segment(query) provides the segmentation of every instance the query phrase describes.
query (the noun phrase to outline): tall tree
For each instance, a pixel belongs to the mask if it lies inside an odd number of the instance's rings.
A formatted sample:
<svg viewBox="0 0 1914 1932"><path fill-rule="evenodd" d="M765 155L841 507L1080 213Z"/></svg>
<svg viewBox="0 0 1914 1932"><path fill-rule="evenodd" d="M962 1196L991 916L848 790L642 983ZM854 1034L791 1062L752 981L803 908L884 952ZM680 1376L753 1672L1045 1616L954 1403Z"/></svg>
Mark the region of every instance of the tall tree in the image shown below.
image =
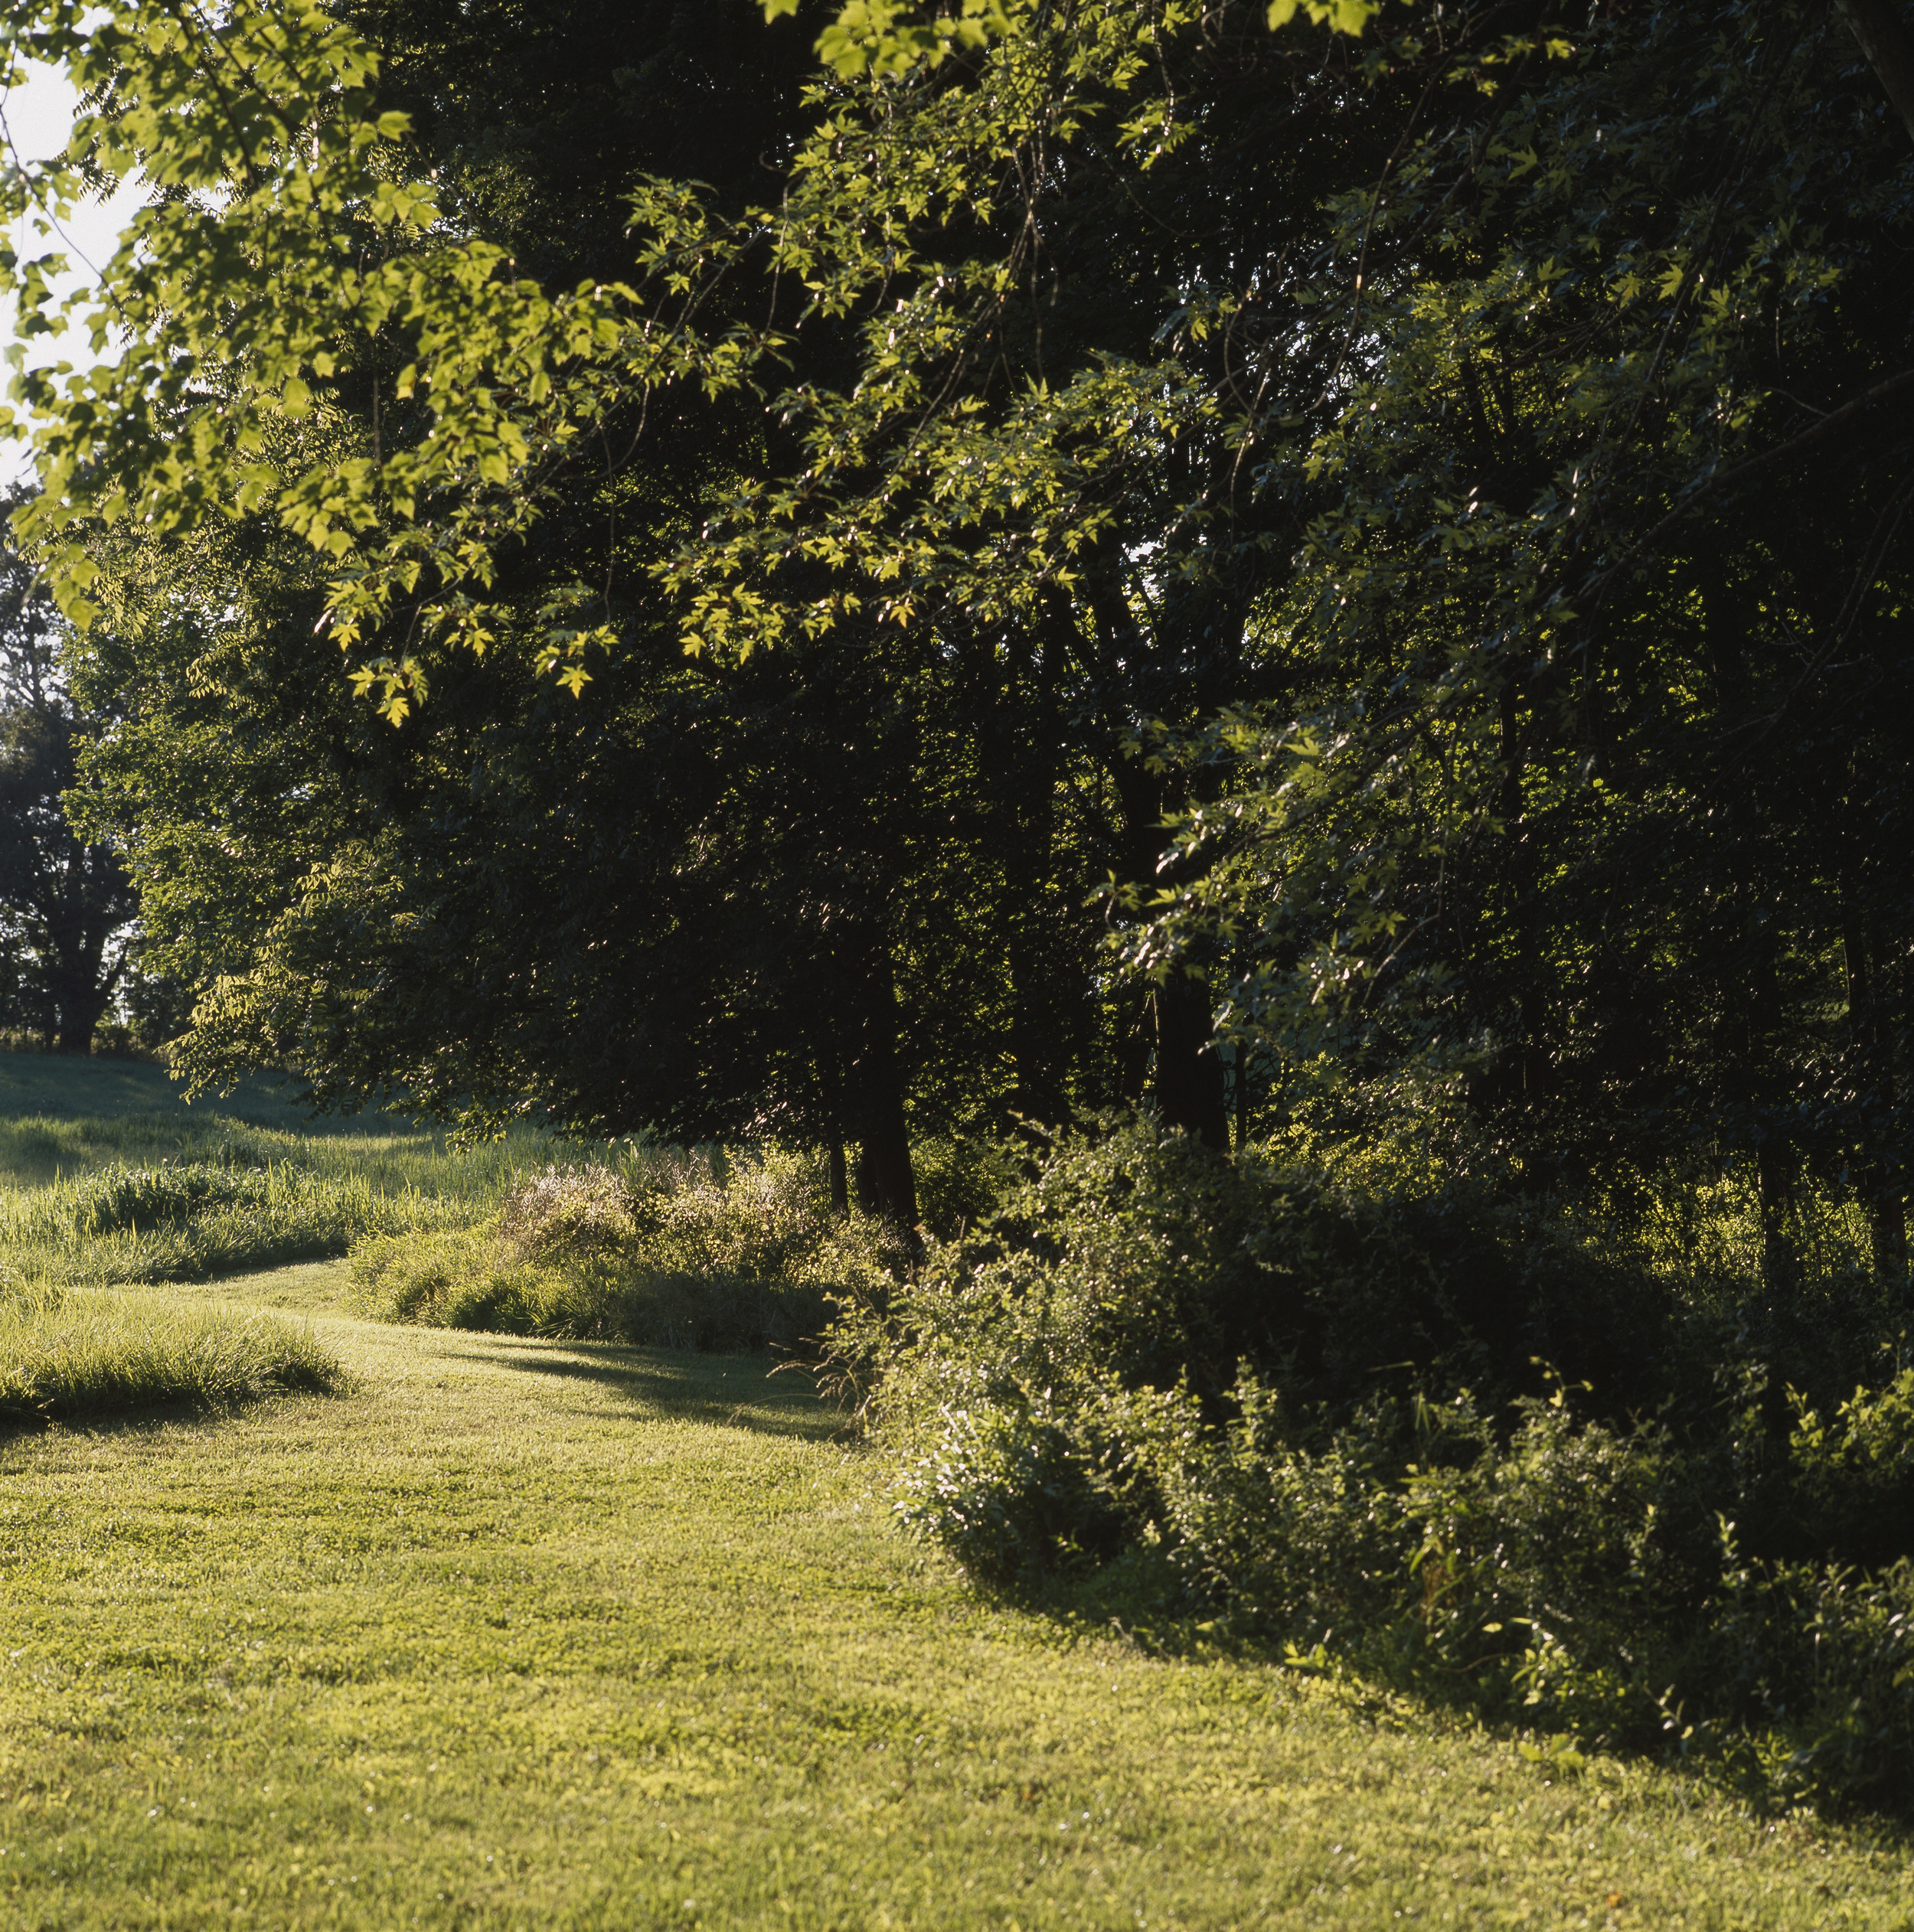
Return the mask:
<svg viewBox="0 0 1914 1932"><path fill-rule="evenodd" d="M76 781L76 756L99 726L74 703L57 659L63 624L32 563L11 550L0 550L0 923L14 970L15 1011L62 1052L86 1054L129 964L129 926L138 909L129 880L110 844L79 837L69 823L63 800ZM10 511L24 494L16 490L0 503Z"/></svg>

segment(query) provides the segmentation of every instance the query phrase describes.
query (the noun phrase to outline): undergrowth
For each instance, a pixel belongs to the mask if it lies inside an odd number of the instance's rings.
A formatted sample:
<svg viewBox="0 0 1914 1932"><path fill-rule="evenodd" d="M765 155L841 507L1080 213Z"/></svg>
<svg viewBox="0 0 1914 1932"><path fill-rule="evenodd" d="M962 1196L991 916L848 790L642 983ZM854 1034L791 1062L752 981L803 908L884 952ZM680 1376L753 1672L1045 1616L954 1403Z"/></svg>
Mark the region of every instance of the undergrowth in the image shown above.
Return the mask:
<svg viewBox="0 0 1914 1932"><path fill-rule="evenodd" d="M1906 1804L1914 1773L1914 1376L1898 1363L1897 1300L1831 1240L1821 1268L1782 1294L1736 1265L1733 1229L1680 1257L1640 1227L1607 1242L1597 1209L1514 1198L1468 1178L1251 1153L1229 1161L1145 1125L1061 1144L988 1225L932 1252L913 1282L845 1305L831 1337L841 1371L902 1470L897 1513L988 1586L1034 1599L1202 1626L1322 1669L1351 1670L1555 1738L1559 1750L1644 1749L1705 1762L1765 1803Z"/></svg>
<svg viewBox="0 0 1914 1932"><path fill-rule="evenodd" d="M776 1150L732 1155L627 1145L615 1160L548 1167L509 1189L495 1215L470 1228L369 1235L353 1248L354 1304L362 1312L390 1320L684 1349L746 1350L797 1348L829 1322L833 1299L880 1294L902 1258L882 1222L831 1210L825 1176L815 1160Z"/></svg>

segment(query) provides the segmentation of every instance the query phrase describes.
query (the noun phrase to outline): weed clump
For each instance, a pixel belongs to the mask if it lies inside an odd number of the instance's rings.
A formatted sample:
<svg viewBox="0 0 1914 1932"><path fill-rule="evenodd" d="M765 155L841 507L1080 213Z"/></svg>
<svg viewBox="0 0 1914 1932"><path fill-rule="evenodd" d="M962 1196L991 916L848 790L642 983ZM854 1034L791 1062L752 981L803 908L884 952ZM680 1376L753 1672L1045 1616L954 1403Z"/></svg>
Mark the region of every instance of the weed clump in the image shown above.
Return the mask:
<svg viewBox="0 0 1914 1932"><path fill-rule="evenodd" d="M354 1305L381 1319L685 1349L794 1349L828 1323L834 1298L872 1294L898 1261L894 1238L876 1220L834 1213L814 1163L776 1150L729 1158L719 1154L633 1147L616 1169L602 1162L548 1167L514 1184L490 1220L465 1231L394 1234L364 1240L352 1249Z"/></svg>

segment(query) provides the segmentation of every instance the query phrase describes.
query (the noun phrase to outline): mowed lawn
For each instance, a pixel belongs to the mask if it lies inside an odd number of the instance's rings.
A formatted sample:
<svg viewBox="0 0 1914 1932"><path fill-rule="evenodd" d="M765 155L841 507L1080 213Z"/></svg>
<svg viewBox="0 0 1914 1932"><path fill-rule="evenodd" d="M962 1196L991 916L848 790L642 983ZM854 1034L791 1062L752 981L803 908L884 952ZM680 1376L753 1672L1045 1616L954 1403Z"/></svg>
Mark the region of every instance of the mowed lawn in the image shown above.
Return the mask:
<svg viewBox="0 0 1914 1932"><path fill-rule="evenodd" d="M1564 1781L1497 1739L1264 1665L1153 1659L1112 1631L1079 1633L978 1601L949 1567L887 1526L879 1464L844 1444L796 1377L766 1379L763 1363L370 1326L333 1312L344 1269L323 1263L194 1291L304 1310L358 1377L351 1395L283 1400L227 1418L141 1418L0 1440L0 1924L9 1927L1388 1927L1405 1921L1472 1926L1914 1926L1914 1878L1892 1835L1750 1819L1697 1782L1602 1761Z"/></svg>

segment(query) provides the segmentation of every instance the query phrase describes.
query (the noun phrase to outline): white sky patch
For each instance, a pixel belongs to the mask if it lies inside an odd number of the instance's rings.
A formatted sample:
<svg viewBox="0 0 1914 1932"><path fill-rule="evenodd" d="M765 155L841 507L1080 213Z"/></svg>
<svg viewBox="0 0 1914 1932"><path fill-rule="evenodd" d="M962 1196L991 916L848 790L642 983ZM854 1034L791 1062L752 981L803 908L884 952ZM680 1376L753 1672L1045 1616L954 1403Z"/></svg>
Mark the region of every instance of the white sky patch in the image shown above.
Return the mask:
<svg viewBox="0 0 1914 1932"><path fill-rule="evenodd" d="M123 230L141 202L139 184L128 182L107 203L83 202L61 225L64 239L37 237L30 220L12 224L6 239L23 260L57 250L68 256L73 271L54 284L60 296L93 282L114 253ZM32 63L26 83L0 96L0 107L11 144L5 162L44 160L65 146L76 107L76 97L63 72ZM79 369L99 361L85 332L70 331L59 336L34 338L28 357L29 366L44 367L67 361ZM0 485L31 475L31 459L24 444L0 441ZM0 297L0 348L10 348L18 341L11 300ZM12 370L0 364L0 390Z"/></svg>

